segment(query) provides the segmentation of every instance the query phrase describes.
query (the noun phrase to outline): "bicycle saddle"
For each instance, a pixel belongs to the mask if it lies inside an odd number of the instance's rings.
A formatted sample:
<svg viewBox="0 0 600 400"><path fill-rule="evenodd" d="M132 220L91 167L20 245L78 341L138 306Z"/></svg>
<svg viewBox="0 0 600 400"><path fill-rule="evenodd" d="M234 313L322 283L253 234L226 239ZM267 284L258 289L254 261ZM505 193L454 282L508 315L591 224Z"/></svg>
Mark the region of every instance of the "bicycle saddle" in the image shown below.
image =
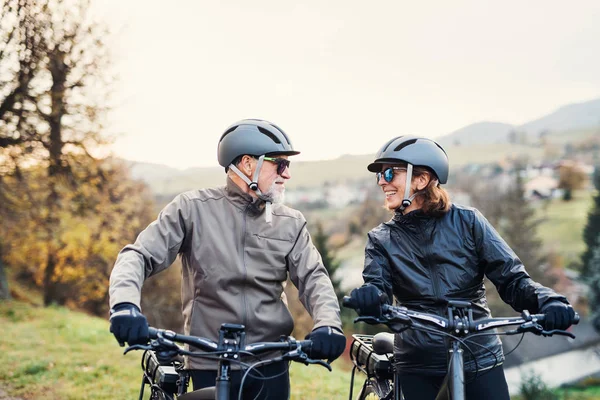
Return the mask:
<svg viewBox="0 0 600 400"><path fill-rule="evenodd" d="M372 346L375 353L382 355L388 353L393 353L394 335L390 333L381 332L374 335L372 342Z"/></svg>

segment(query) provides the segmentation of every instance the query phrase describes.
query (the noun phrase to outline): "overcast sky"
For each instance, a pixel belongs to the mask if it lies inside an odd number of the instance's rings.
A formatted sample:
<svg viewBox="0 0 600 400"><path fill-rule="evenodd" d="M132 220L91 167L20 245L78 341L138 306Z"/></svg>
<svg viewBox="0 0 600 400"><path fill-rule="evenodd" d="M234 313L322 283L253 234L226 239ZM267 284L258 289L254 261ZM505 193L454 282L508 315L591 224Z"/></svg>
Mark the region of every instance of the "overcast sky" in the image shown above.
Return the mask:
<svg viewBox="0 0 600 400"><path fill-rule="evenodd" d="M403 134L416 134L434 138L480 120L522 124L570 103L600 98L600 2L595 0L570 2L560 1L371 1L284 1L202 1L102 0L98 5L99 15L113 27L115 37L111 42L116 71L120 76L110 128L120 135L113 148L116 154L127 159L160 163L179 168L198 166L217 166L216 147L219 136L231 123L244 118L260 118L273 121L286 131L301 154L295 160L331 159L340 155L374 153L389 138Z"/></svg>

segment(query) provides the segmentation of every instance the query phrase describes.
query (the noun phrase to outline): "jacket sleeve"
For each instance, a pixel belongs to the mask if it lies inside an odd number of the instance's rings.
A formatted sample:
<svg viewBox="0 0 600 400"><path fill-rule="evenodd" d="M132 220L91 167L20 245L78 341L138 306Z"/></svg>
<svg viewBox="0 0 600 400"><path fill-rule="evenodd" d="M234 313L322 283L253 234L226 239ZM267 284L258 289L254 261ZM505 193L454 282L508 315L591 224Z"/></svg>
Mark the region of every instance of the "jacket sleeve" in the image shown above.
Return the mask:
<svg viewBox="0 0 600 400"><path fill-rule="evenodd" d="M314 322L314 329L323 326L330 326L342 330L339 303L329 276L318 251L314 245L304 222L294 245L287 257L288 268L291 280L298 290L299 299L311 316Z"/></svg>
<svg viewBox="0 0 600 400"><path fill-rule="evenodd" d="M487 220L479 211L475 210L474 224L473 228L475 245L480 259L480 263L485 269L485 274L496 287L502 299L518 312L527 310L533 313L538 313L541 307L546 303L553 300L558 300L568 304L567 298L532 280L526 271L524 266L518 257Z"/></svg>
<svg viewBox="0 0 600 400"><path fill-rule="evenodd" d="M140 307L141 293L142 286L145 279L169 267L175 259L185 239L186 204L183 195L179 195L161 211L157 219L139 234L134 244L127 245L120 251L110 276L109 294L111 308L118 303L128 302Z"/></svg>
<svg viewBox="0 0 600 400"><path fill-rule="evenodd" d="M371 232L369 232L365 249L365 257L363 273L363 279L366 285L372 285L377 287L381 292L386 294L388 298L388 302L392 303L393 299L393 295L391 271L389 260L381 245L377 240L375 235Z"/></svg>

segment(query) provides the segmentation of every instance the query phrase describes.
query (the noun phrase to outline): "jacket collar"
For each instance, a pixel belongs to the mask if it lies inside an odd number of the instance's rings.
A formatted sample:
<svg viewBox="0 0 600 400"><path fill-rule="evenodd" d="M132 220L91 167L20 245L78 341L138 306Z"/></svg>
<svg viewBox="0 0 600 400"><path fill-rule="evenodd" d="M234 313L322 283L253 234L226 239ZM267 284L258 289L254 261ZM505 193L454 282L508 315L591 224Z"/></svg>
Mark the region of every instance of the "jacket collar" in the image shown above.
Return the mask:
<svg viewBox="0 0 600 400"><path fill-rule="evenodd" d="M401 212L397 211L394 213L393 220L398 223L405 224L414 224L420 221L428 219L428 217L422 210L418 209L410 212L406 214L402 214Z"/></svg>
<svg viewBox="0 0 600 400"><path fill-rule="evenodd" d="M265 202L258 198L252 196L248 193L245 193L231 178L227 177L226 185L225 189L227 198L237 207L243 210L247 208L254 214L258 215L258 214L262 213L265 207Z"/></svg>

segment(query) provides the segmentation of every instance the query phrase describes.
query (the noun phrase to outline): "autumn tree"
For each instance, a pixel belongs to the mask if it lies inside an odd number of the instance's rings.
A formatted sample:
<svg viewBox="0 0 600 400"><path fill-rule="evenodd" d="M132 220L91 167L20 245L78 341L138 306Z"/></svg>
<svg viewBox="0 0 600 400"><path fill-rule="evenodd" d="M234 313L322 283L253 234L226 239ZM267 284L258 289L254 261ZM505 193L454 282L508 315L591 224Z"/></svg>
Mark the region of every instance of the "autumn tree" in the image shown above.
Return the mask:
<svg viewBox="0 0 600 400"><path fill-rule="evenodd" d="M55 301L61 296L56 283L58 259L63 244L58 232L61 223L60 216L69 193L82 183L74 170L94 159L92 152L100 145L104 144L102 124L110 78L106 76L108 57L104 41L105 29L86 16L91 2L84 0L62 1L6 0L1 4L3 12L0 37L4 38L0 63L0 71L7 71L0 78L0 147L3 164L1 174L19 176L22 165L35 165L45 170L39 178L44 182L44 203L36 221L38 230L45 233L42 239L47 245L46 260L39 265L44 272L42 281L45 305Z"/></svg>
<svg viewBox="0 0 600 400"><path fill-rule="evenodd" d="M563 200L568 201L572 199L572 195L574 190L582 189L585 185L587 178L586 174L577 164L570 162L564 162L559 168L559 180L558 187L564 190Z"/></svg>

